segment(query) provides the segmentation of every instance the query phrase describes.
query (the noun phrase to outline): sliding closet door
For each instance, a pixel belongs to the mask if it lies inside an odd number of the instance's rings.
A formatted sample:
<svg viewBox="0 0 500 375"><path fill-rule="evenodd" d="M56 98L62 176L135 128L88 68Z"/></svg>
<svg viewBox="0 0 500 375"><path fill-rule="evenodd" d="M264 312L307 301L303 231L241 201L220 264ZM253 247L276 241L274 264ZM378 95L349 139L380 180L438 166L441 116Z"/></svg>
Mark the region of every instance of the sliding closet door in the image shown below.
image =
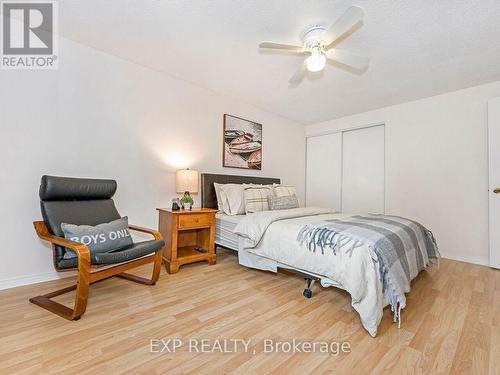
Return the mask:
<svg viewBox="0 0 500 375"><path fill-rule="evenodd" d="M342 145L342 137L341 133L337 133L321 136L311 137L307 139L307 157L306 188L306 205L333 208L340 211L341 201Z"/></svg>
<svg viewBox="0 0 500 375"><path fill-rule="evenodd" d="M343 132L342 175L342 212L347 213L384 213L384 188L385 184L384 149L384 125Z"/></svg>

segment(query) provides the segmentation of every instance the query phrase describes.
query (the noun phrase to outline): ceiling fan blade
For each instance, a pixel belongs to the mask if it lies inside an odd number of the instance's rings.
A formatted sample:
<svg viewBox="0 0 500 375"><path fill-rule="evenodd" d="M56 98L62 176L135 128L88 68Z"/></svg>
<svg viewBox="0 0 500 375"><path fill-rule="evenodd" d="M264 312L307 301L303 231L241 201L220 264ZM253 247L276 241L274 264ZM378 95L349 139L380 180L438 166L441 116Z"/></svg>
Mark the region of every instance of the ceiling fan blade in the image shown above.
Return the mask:
<svg viewBox="0 0 500 375"><path fill-rule="evenodd" d="M297 85L302 81L306 74L307 70L305 61L304 60L299 68L290 79L289 82L290 85Z"/></svg>
<svg viewBox="0 0 500 375"><path fill-rule="evenodd" d="M263 42L259 44L259 48L271 49L288 51L293 52L303 52L303 47L299 46L284 44L269 42Z"/></svg>
<svg viewBox="0 0 500 375"><path fill-rule="evenodd" d="M326 52L326 57L329 59L354 68L360 70L367 68L369 64L369 58L364 57L352 54L344 50L332 49Z"/></svg>
<svg viewBox="0 0 500 375"><path fill-rule="evenodd" d="M324 38L328 45L329 45L336 41L340 37L348 31L362 19L364 15L364 12L362 8L355 6L350 6L346 11L324 34Z"/></svg>

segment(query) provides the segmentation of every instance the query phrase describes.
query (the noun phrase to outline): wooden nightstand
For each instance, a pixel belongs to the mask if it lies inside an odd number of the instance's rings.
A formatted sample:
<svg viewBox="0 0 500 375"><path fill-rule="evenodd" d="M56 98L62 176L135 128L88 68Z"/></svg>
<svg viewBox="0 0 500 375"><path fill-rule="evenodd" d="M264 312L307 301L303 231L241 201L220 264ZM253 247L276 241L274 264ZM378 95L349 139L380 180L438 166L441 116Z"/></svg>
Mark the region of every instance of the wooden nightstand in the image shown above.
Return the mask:
<svg viewBox="0 0 500 375"><path fill-rule="evenodd" d="M176 273L181 265L202 261L207 261L211 265L216 264L216 259L214 242L215 232L215 217L216 209L200 208L195 208L191 210L183 210L173 211L170 209L158 209L159 213L159 231L162 235L166 243L163 256L168 273ZM199 247L207 251L201 252L195 249Z"/></svg>

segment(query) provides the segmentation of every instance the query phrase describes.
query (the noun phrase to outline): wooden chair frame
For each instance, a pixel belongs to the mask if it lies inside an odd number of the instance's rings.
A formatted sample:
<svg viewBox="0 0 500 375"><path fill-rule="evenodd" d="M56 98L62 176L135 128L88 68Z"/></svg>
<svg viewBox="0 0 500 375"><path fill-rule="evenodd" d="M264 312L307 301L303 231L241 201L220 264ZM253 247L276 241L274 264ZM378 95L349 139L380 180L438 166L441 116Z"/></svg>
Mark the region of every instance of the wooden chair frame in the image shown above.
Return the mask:
<svg viewBox="0 0 500 375"><path fill-rule="evenodd" d="M34 221L34 225L37 235L42 239L51 242L54 250L57 245L73 250L76 254L78 259L78 267L61 270L55 269L59 271L66 271L77 270L77 282L75 285L68 287L43 295L31 298L29 301L49 311L69 320L78 320L85 312L88 299L89 290L89 286L94 283L114 276L142 284L154 286L159 277L161 268L163 248L160 249L153 254L130 261L112 266L99 271L91 272L92 268L104 267L101 265L91 265L90 251L86 245L53 235L49 231L46 225L43 221ZM150 263L154 263L153 268L152 277L148 279L123 272L124 271ZM76 289L75 303L73 309L51 300L54 297L74 290ZM140 227L139 226L129 225L130 230L151 234L157 240L163 240L162 235L158 231Z"/></svg>

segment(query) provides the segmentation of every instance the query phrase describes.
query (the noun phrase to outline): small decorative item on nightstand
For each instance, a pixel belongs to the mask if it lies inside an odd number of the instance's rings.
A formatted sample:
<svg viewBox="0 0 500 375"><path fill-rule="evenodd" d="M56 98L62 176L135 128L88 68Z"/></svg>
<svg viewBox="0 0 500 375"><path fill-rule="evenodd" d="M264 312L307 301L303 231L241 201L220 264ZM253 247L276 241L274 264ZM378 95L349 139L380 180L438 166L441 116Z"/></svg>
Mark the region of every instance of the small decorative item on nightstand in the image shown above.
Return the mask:
<svg viewBox="0 0 500 375"><path fill-rule="evenodd" d="M175 211L180 209L180 207L179 202L180 202L179 198L173 198L172 201L172 210Z"/></svg>
<svg viewBox="0 0 500 375"><path fill-rule="evenodd" d="M189 210L193 207L194 203L190 193L198 193L198 172L194 170L186 169L176 171L176 191L179 193L184 193L184 194L180 201L183 209Z"/></svg>
<svg viewBox="0 0 500 375"><path fill-rule="evenodd" d="M206 261L211 265L216 264L216 258L214 241L215 235L215 214L218 209L198 208L190 210L181 210L175 211L168 209L158 209L159 213L159 231L164 237L166 244L164 251L163 258L168 273L176 273L181 265L195 262Z"/></svg>
<svg viewBox="0 0 500 375"><path fill-rule="evenodd" d="M182 205L183 209L187 210L191 210L193 201L191 197L188 195L184 195L182 199Z"/></svg>

